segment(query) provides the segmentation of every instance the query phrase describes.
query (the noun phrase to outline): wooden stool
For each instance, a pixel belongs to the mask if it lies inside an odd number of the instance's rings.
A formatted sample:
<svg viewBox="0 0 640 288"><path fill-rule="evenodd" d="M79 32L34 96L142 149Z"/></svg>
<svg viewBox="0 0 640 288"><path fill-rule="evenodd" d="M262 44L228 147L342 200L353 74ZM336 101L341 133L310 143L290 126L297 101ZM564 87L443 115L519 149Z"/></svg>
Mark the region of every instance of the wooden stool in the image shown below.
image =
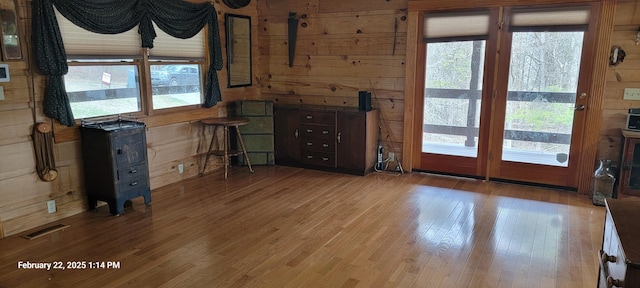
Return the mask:
<svg viewBox="0 0 640 288"><path fill-rule="evenodd" d="M243 140L239 131L238 126L249 124L249 119L240 117L222 117L218 118L210 118L201 120L201 123L205 125L210 125L214 126L214 130L203 168L200 176L204 175L209 158L211 154L223 157L224 173L224 178L227 179L228 175L228 169L230 165L229 160L229 156L237 156L241 153L243 154L248 165L250 172L254 172L251 166L250 162ZM239 141L242 151L229 150L230 143L229 134L229 127L234 127ZM217 150L213 150L213 146L216 138L216 134L218 127L222 127L224 136L223 145L222 149L220 149L220 145L218 140L217 146Z"/></svg>

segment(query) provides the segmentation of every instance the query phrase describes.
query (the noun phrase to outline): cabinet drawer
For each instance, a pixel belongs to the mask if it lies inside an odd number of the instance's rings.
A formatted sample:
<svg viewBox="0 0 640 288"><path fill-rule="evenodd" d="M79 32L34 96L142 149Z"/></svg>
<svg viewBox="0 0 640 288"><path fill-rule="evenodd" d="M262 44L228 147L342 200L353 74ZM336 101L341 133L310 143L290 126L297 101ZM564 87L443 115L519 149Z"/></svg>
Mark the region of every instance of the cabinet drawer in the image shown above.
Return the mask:
<svg viewBox="0 0 640 288"><path fill-rule="evenodd" d="M300 138L304 140L305 139L316 139L328 142L333 142L335 138L335 127L333 126L315 125L303 124L301 125Z"/></svg>
<svg viewBox="0 0 640 288"><path fill-rule="evenodd" d="M335 153L328 153L309 151L302 151L301 163L309 165L313 165L329 167L336 167Z"/></svg>
<svg viewBox="0 0 640 288"><path fill-rule="evenodd" d="M336 117L336 113L333 111L306 111L302 110L304 111L300 111L300 123L309 123L329 125L335 125Z"/></svg>
<svg viewBox="0 0 640 288"><path fill-rule="evenodd" d="M143 189L148 187L148 179L147 175L138 175L138 177L131 178L124 181L120 181L118 184L118 194L122 195L124 193L137 189Z"/></svg>
<svg viewBox="0 0 640 288"><path fill-rule="evenodd" d="M333 153L335 150L335 143L332 142L334 141L326 141L315 139L303 139L302 144L302 150L305 151L316 151L328 153Z"/></svg>
<svg viewBox="0 0 640 288"><path fill-rule="evenodd" d="M117 180L122 181L126 181L129 179L137 177L143 175L145 176L148 175L147 167L146 163L144 164L138 165L124 168L120 169L118 169L117 174Z"/></svg>

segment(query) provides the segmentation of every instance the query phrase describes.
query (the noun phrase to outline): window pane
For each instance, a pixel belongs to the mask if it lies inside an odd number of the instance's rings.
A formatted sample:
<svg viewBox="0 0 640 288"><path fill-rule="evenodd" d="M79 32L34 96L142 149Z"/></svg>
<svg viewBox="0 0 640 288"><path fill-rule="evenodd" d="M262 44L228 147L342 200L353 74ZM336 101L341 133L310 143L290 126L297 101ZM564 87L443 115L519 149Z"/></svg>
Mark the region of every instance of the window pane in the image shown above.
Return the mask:
<svg viewBox="0 0 640 288"><path fill-rule="evenodd" d="M166 64L164 65L151 65L151 78L153 101L153 109L160 109L202 104L200 68L198 64Z"/></svg>
<svg viewBox="0 0 640 288"><path fill-rule="evenodd" d="M472 157L477 157L477 148L478 140L484 63L485 41L461 41L441 43L427 43L427 54L425 88L422 152Z"/></svg>
<svg viewBox="0 0 640 288"><path fill-rule="evenodd" d="M568 167L571 140L573 128L574 108L576 99L584 32L515 32L513 34L506 113L502 160L509 161Z"/></svg>
<svg viewBox="0 0 640 288"><path fill-rule="evenodd" d="M73 113L76 119L136 112L141 111L140 92L138 81L138 69L136 65L97 65L93 66L69 66L69 71L64 78Z"/></svg>

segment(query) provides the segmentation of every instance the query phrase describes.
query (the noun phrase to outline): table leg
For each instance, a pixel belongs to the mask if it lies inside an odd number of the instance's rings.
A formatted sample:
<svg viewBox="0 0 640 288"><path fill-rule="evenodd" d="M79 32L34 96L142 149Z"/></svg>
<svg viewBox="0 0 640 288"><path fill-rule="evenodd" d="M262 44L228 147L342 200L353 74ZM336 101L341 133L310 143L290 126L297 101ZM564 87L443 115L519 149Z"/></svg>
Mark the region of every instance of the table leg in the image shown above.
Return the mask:
<svg viewBox="0 0 640 288"><path fill-rule="evenodd" d="M252 174L254 171L252 168L246 149L244 144L243 139L237 126L235 128L237 135L239 141L243 152L244 157L247 163L249 169Z"/></svg>
<svg viewBox="0 0 640 288"><path fill-rule="evenodd" d="M202 172L201 170L200 176L203 176L205 171L206 171L206 167L209 159L212 152L213 147L215 139L216 139L216 134L218 126L214 126L213 132L211 140L207 153L203 167ZM206 130L206 125L205 128Z"/></svg>
<svg viewBox="0 0 640 288"><path fill-rule="evenodd" d="M224 126L224 145L223 149L224 153L223 157L224 173L224 179L226 180L228 176L229 162L229 153L228 151L230 142L229 137L229 130L228 126Z"/></svg>

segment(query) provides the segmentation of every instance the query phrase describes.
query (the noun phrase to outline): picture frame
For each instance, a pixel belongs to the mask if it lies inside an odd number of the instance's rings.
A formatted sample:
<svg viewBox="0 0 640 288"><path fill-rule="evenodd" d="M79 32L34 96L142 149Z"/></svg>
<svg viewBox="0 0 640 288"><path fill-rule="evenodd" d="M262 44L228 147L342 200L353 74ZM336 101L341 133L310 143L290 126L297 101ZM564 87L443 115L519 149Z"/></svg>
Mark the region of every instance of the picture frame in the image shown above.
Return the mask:
<svg viewBox="0 0 640 288"><path fill-rule="evenodd" d="M19 32L18 19L16 11L16 4L15 0L0 0L0 23L2 27L2 37L0 37L0 42L2 45L2 57L4 61L22 59L21 42Z"/></svg>
<svg viewBox="0 0 640 288"><path fill-rule="evenodd" d="M228 88L252 86L252 57L251 53L252 48L251 41L251 16L231 14L225 14L226 37L226 41Z"/></svg>

